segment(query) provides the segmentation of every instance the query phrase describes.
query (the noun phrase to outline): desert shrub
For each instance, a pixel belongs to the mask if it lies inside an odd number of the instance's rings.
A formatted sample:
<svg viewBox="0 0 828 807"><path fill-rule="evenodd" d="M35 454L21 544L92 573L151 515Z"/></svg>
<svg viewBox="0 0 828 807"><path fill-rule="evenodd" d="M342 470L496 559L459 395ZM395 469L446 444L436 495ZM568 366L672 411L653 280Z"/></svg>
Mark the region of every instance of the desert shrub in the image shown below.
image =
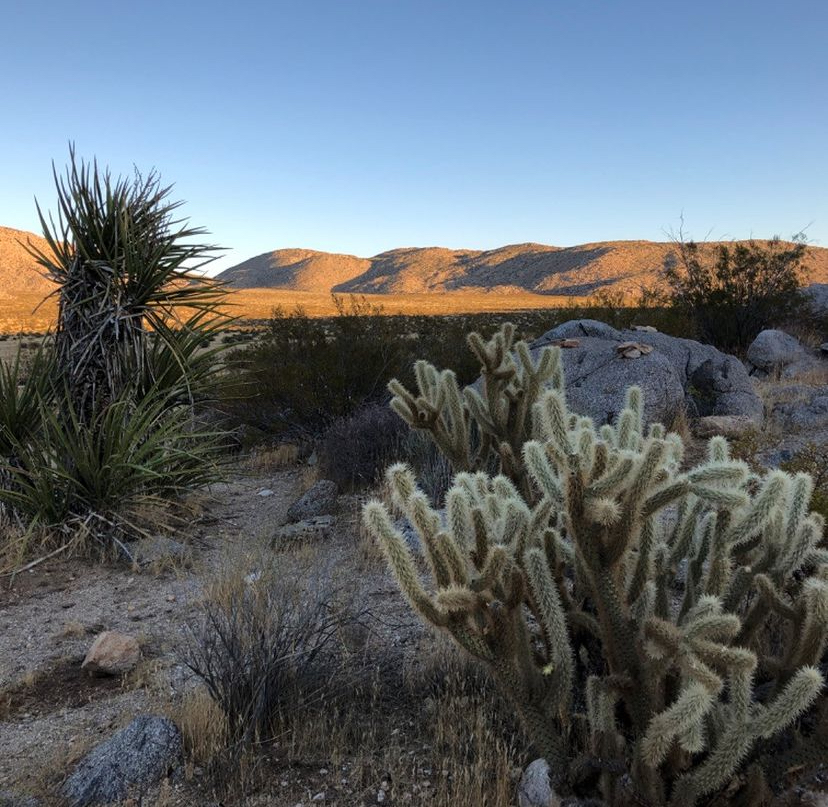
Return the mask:
<svg viewBox="0 0 828 807"><path fill-rule="evenodd" d="M608 291L600 290L590 297L587 304L573 310L568 318L584 318L598 320L620 330L627 329L637 325L649 325L666 334L684 338L695 338L696 330L692 319L687 312L670 304L669 296L664 292L656 288L642 290L633 297Z"/></svg>
<svg viewBox="0 0 828 807"><path fill-rule="evenodd" d="M693 805L732 786L747 803L758 803L788 769L821 763L828 753L828 709L815 707L826 683L819 669L828 640L828 552L823 543L824 518L808 509L814 481L806 474L773 471L758 475L730 456L726 440L713 437L703 462L682 471L683 440L657 424L644 428L642 392L632 387L616 424L599 427L567 408L559 348L546 348L535 363L524 343L514 343L514 330L506 326L488 342L473 333L468 342L483 367L482 390L460 388L453 373L419 363L415 393L392 381L393 406L412 426L427 432L456 469L443 522L405 464L393 465L386 474L393 502L416 528L428 560L431 582L424 586L412 553L385 506L376 500L365 506L364 523L379 542L406 599L425 621L443 630L464 650L486 663L515 707L537 751L549 761L555 786L562 795L599 796L608 804ZM485 471L494 460L500 473Z"/></svg>
<svg viewBox="0 0 828 807"><path fill-rule="evenodd" d="M445 340L447 326L427 317L417 318L384 316L381 307L352 296L346 299L337 296L338 314L331 318L308 318L300 307L289 313L279 309L252 343L231 352L227 361L229 381L223 397L222 409L234 423L253 428L262 440L285 433L302 436L319 436L337 420L352 414L362 406L385 398L385 386L393 376L409 378L420 347L438 363L451 359Z"/></svg>
<svg viewBox="0 0 828 807"><path fill-rule="evenodd" d="M320 462L322 474L335 482L343 490L353 490L372 484L379 478L388 464L402 457L402 447L408 432L406 424L384 403L366 403L353 413L334 422L326 432L321 443Z"/></svg>
<svg viewBox="0 0 828 807"><path fill-rule="evenodd" d="M387 402L374 402L363 405L351 415L337 420L327 431L322 439L320 451L320 467L324 477L335 481L342 490L358 490L372 485L380 479L388 465L396 461L405 461L415 468L422 485L432 501L441 502L450 485L451 467L433 443L421 434L410 430L404 421L390 409Z"/></svg>
<svg viewBox="0 0 828 807"><path fill-rule="evenodd" d="M347 305L343 302L338 316L330 320L307 318L301 308L289 313L276 309L267 327L255 342L229 355L227 365L232 380L224 400L224 410L237 420L255 427L265 435L289 431L318 434L336 419L352 412L362 404L381 394L388 368L399 366L400 346L385 318L378 316L379 312L352 297Z"/></svg>
<svg viewBox="0 0 828 807"><path fill-rule="evenodd" d="M676 240L676 252L664 264L664 276L670 288L673 306L691 317L700 339L724 349L743 352L761 330L803 316L809 308L800 290L803 266L807 250L803 235L798 235L790 242L783 242L777 237L765 242L750 241L708 245L680 239Z"/></svg>
<svg viewBox="0 0 828 807"><path fill-rule="evenodd" d="M321 565L308 563L288 575L262 552L249 572L235 561L233 572L214 581L205 598L201 623L195 626L183 660L217 704L225 718L228 750L237 755L256 743L263 743L273 738L277 723L298 714L338 688L328 683L335 678L342 665L341 638L344 627L358 616L350 608L345 588L335 584Z"/></svg>

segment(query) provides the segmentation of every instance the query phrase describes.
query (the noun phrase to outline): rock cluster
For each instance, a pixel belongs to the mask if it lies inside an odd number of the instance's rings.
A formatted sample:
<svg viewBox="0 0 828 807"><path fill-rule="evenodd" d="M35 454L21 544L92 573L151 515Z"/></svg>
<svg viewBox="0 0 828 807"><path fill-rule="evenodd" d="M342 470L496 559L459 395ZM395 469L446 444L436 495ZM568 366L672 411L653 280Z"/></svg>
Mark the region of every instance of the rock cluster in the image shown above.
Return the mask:
<svg viewBox="0 0 828 807"><path fill-rule="evenodd" d="M643 389L646 421L670 423L684 407L691 417L716 416L734 416L761 423L763 416L762 404L742 363L736 358L693 340L672 337L640 326L633 330L620 331L599 321L583 319L569 321L551 330L531 344L534 353L549 344L560 344L561 340L578 340L578 346L562 352L568 399L572 410L591 417L599 424L612 422L622 407L625 389L634 384Z"/></svg>

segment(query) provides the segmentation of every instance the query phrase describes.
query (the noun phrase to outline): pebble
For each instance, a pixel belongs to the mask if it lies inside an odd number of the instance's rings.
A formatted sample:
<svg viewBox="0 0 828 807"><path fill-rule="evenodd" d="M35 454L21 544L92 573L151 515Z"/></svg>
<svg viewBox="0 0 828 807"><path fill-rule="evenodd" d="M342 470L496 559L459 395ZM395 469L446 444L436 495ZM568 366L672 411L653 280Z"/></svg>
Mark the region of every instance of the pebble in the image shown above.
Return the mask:
<svg viewBox="0 0 828 807"><path fill-rule="evenodd" d="M257 495L261 497L268 497L274 495L274 490L270 489L265 488L265 489L260 490Z"/></svg>

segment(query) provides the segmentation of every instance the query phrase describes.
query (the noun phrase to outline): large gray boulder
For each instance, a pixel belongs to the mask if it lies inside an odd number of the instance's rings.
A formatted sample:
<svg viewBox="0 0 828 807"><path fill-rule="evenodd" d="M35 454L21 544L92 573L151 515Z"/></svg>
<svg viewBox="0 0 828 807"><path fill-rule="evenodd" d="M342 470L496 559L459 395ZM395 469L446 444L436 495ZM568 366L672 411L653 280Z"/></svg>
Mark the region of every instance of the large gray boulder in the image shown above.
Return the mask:
<svg viewBox="0 0 828 807"><path fill-rule="evenodd" d="M767 329L760 332L748 348L746 358L751 374L761 377L773 376L788 379L819 368L823 362L809 351L794 337L780 330Z"/></svg>
<svg viewBox="0 0 828 807"><path fill-rule="evenodd" d="M335 482L323 479L318 481L288 508L287 515L288 521L292 523L311 519L321 516L331 515L336 511L338 488Z"/></svg>
<svg viewBox="0 0 828 807"><path fill-rule="evenodd" d="M623 406L625 389L637 384L645 394L645 421L670 423L683 407L694 417L713 415L746 417L759 424L763 416L762 404L744 367L738 359L695 341L642 330L618 330L595 320L572 320L554 328L531 344L532 352L538 352L543 346L573 339L578 340L577 347L564 348L561 352L566 380L568 401L574 411L591 417L599 424L612 422ZM625 358L618 353L618 346L626 342L634 342L651 347L652 352L633 359Z"/></svg>
<svg viewBox="0 0 828 807"><path fill-rule="evenodd" d="M131 795L142 795L177 768L182 760L182 739L178 728L168 719L157 716L142 715L136 718L123 729L101 744L84 757L64 784L62 794L72 807L119 802Z"/></svg>
<svg viewBox="0 0 828 807"><path fill-rule="evenodd" d="M809 299L811 308L815 314L828 314L828 283L815 283L808 286L803 290Z"/></svg>

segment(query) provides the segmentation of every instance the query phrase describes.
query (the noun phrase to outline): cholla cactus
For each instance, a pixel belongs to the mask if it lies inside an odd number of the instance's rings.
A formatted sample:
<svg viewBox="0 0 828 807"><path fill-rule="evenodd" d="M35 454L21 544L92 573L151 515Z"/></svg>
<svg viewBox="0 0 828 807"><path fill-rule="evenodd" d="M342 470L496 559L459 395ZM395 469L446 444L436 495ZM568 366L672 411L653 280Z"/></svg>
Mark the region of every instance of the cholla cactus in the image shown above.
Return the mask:
<svg viewBox="0 0 828 807"><path fill-rule="evenodd" d="M394 406L413 426L427 429L458 469L441 518L404 464L395 465L386 472L394 506L405 514L419 535L432 578L428 586L386 506L375 500L365 506L364 521L381 545L405 597L426 621L448 632L462 648L487 663L515 705L538 751L548 759L559 791L601 795L608 804L690 805L722 788L750 764L752 788L762 779L757 741L786 731L817 701L825 682L817 667L828 642L828 551L822 547L823 518L807 511L812 487L810 477L774 471L760 478L731 456L724 438L710 440L706 461L682 471L682 440L659 425L643 428L641 390L632 387L616 424L600 426L567 410L558 348L546 348L535 365L524 344L515 345L519 365L508 357L514 331L508 327L487 345L475 335L469 341L484 363L483 395L467 388L461 396L453 374L418 364L419 397L393 382ZM503 473L491 475L480 469L493 455L501 458ZM810 753L828 734L824 726L801 745Z"/></svg>

